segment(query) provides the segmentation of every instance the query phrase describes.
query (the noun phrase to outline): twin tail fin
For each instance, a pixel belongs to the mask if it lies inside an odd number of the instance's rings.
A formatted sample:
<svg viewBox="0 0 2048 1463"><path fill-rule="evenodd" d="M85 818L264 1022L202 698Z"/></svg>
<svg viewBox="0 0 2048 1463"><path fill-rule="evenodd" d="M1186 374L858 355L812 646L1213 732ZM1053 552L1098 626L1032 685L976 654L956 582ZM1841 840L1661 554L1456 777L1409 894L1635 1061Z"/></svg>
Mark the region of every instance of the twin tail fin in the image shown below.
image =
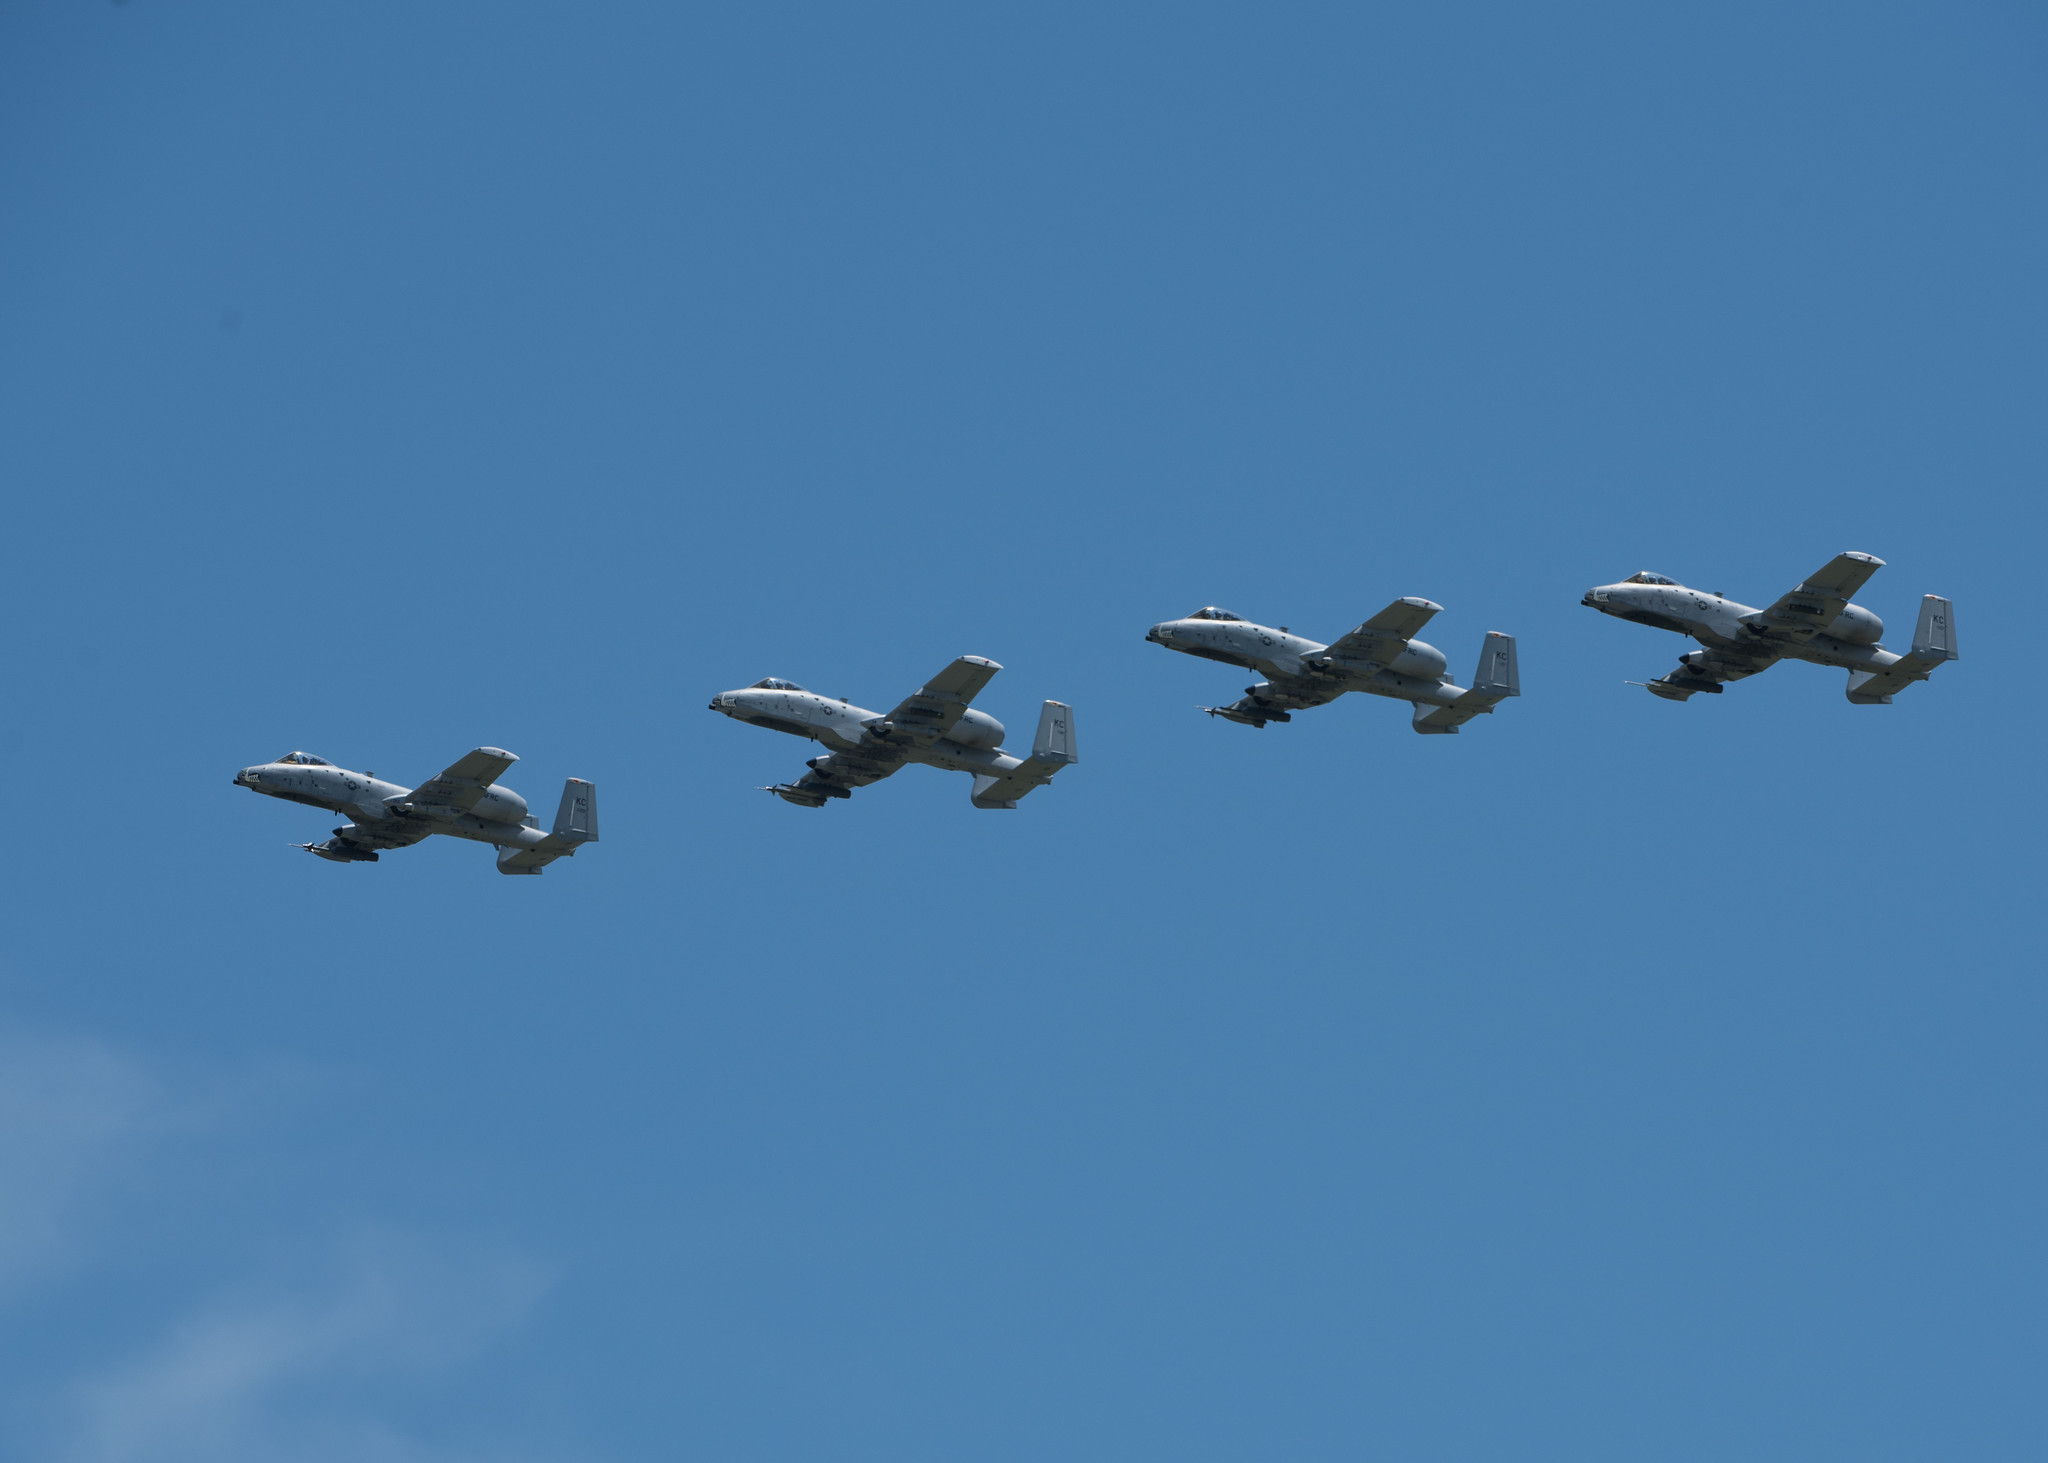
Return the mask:
<svg viewBox="0 0 2048 1463"><path fill-rule="evenodd" d="M598 817L594 782L572 778L567 780L554 824L549 834L538 843L525 847L500 847L497 859L498 872L509 875L538 875L547 864L560 857L572 855L585 843L598 841Z"/></svg>
<svg viewBox="0 0 2048 1463"><path fill-rule="evenodd" d="M1490 631L1485 638L1471 688L1464 691L1450 705L1434 705L1424 702L1414 703L1413 731L1424 734L1455 734L1462 725L1477 715L1491 712L1500 701L1520 695L1518 656L1514 636Z"/></svg>
<svg viewBox="0 0 2048 1463"><path fill-rule="evenodd" d="M980 774L975 777L971 797L974 807L987 809L1015 809L1017 801L1034 789L1047 783L1057 772L1078 761L1072 707L1050 699L1044 703L1034 740L1032 755L1011 770L998 774Z"/></svg>

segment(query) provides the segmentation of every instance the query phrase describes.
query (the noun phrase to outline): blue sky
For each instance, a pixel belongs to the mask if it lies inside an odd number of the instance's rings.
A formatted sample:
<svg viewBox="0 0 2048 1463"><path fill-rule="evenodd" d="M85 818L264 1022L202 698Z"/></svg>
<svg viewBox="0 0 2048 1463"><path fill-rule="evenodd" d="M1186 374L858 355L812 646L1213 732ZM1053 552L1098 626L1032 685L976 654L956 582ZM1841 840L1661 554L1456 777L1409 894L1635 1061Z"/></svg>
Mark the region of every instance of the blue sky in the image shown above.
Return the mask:
<svg viewBox="0 0 2048 1463"><path fill-rule="evenodd" d="M2042 518L2048 27L2018 4L1403 6L234 5L13 4L0 17L0 433L11 491L0 744L17 783L0 941L0 1454L63 1463L925 1459L2029 1459L2040 1456L2042 1264L2038 571ZM1668 671L1681 643L1580 608L1583 589L1645 567L1762 604L1849 547L1889 560L1862 597L1904 642L1922 592L1953 596L1964 660L1882 710L1847 705L1839 673L1797 665L1682 706L1624 685ZM1027 735L1042 697L1073 702L1083 763L1008 816L973 811L965 779L920 769L815 813L753 790L801 770L803 745L710 715L708 696L772 673L885 707L962 652L1005 664L981 704ZM1400 705L1355 698L1259 733L1196 716L1246 678L1142 643L1147 625L1209 602L1327 639L1410 593L1445 605L1428 634L1465 676L1488 629L1518 635L1525 695L1456 738L1415 738ZM298 747L411 783L482 743L522 756L508 782L549 809L565 775L599 783L603 843L527 881L448 839L348 868L292 853L333 820L230 787L235 768Z"/></svg>

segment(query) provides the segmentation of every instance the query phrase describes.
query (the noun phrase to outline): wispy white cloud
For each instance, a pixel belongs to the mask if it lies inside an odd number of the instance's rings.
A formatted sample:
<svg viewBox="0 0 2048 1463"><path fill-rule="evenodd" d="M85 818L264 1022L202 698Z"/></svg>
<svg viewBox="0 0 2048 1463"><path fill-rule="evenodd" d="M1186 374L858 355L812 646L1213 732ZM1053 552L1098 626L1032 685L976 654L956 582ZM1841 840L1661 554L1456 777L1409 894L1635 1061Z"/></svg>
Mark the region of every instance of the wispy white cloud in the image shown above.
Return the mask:
<svg viewBox="0 0 2048 1463"><path fill-rule="evenodd" d="M53 1272L75 1248L77 1210L89 1191L107 1180L140 1141L176 1126L174 1105L159 1085L137 1065L101 1043L0 1030L0 1301L19 1287Z"/></svg>
<svg viewBox="0 0 2048 1463"><path fill-rule="evenodd" d="M361 1408L360 1386L394 1374L434 1373L474 1354L524 1315L543 1287L535 1269L513 1258L484 1258L404 1237L385 1235L352 1243L335 1276L297 1291L268 1288L210 1300L138 1357L78 1386L69 1398L74 1430L68 1456L77 1463L230 1463L239 1460L408 1460L451 1456L422 1448Z"/></svg>
<svg viewBox="0 0 2048 1463"><path fill-rule="evenodd" d="M9 1406L0 1421L0 1454L84 1463L342 1463L506 1463L502 1446L483 1455L426 1435L410 1415L423 1396L519 1328L545 1287L540 1267L513 1252L386 1216L342 1230L319 1214L252 1211L232 1255L151 1306L110 1305L108 1297L152 1222L152 1188L173 1170L180 1185L205 1187L209 1168L227 1185L249 1173L254 1134L242 1114L291 1106L273 1101L285 1085L304 1089L303 1073L186 1081L99 1041L0 1028L0 1329L63 1309L105 1316L101 1329L70 1337L68 1353L36 1384L35 1406ZM348 1195L335 1195L327 1208L356 1210Z"/></svg>

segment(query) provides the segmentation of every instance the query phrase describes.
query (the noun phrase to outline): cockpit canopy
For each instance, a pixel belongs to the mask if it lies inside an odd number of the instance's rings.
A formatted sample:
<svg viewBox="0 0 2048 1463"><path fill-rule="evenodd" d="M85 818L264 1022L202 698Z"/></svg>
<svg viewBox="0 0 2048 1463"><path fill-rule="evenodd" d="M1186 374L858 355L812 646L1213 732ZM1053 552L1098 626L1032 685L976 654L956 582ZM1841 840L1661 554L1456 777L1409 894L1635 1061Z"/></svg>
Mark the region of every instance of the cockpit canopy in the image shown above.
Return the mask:
<svg viewBox="0 0 2048 1463"><path fill-rule="evenodd" d="M773 677L769 677L753 683L752 689L768 689L794 691L802 691L806 689L792 681Z"/></svg>
<svg viewBox="0 0 2048 1463"><path fill-rule="evenodd" d="M310 766L333 766L329 761L304 752L294 750L276 759L277 763Z"/></svg>
<svg viewBox="0 0 2048 1463"><path fill-rule="evenodd" d="M1188 615L1188 619L1223 621L1241 621L1242 617L1225 609L1213 606L1205 606Z"/></svg>
<svg viewBox="0 0 2048 1463"><path fill-rule="evenodd" d="M1646 571L1640 571L1628 577L1625 583L1665 586L1676 586L1678 582L1664 575Z"/></svg>

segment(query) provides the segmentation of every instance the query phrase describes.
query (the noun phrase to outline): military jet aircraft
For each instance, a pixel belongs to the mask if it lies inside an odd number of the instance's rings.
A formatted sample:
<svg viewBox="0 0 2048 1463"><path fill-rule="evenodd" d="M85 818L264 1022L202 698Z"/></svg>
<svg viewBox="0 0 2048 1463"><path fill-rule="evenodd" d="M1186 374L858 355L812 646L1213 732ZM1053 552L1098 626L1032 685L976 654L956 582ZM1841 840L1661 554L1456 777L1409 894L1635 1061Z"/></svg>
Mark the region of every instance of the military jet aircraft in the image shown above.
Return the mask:
<svg viewBox="0 0 2048 1463"><path fill-rule="evenodd" d="M1153 625L1145 639L1183 653L1252 669L1268 677L1231 706L1198 708L1214 716L1261 729L1272 721L1288 722L1292 711L1325 704L1352 690L1413 702L1413 730L1426 734L1453 734L1475 715L1492 712L1501 700L1520 695L1515 638L1501 633L1487 634L1472 688L1459 688L1445 678L1447 658L1435 648L1412 637L1443 607L1423 598L1401 598L1331 645L1249 622L1227 610L1209 605L1184 618Z"/></svg>
<svg viewBox="0 0 2048 1463"><path fill-rule="evenodd" d="M737 720L820 741L829 751L809 761L810 770L799 782L763 788L793 804L815 808L889 776L911 761L973 775L971 801L976 808L1007 809L1077 759L1071 707L1049 699L1044 703L1030 758L1021 759L1002 750L1003 724L968 705L1002 667L985 657L961 656L885 716L806 690L793 682L771 677L713 698L709 708Z"/></svg>
<svg viewBox="0 0 2048 1463"><path fill-rule="evenodd" d="M349 771L301 750L239 771L233 781L258 793L342 813L355 818L324 843L295 845L326 860L341 862L377 862L379 850L408 846L436 833L497 845L497 870L508 875L538 875L545 865L599 838L593 783L572 777L566 783L553 830L544 834L521 796L495 782L518 758L496 747L474 749L431 781L412 789L377 779L373 774Z"/></svg>
<svg viewBox="0 0 2048 1463"><path fill-rule="evenodd" d="M1687 635L1706 648L1681 655L1679 668L1652 682L1636 682L1663 699L1684 701L1697 692L1722 693L1723 683L1749 677L1786 657L1848 669L1847 698L1853 704L1889 704L1897 690L1928 678L1934 668L1958 657L1951 601L1931 594L1924 596L1910 652L1902 657L1879 644L1884 622L1874 613L1848 601L1885 562L1865 553L1844 552L1764 610L1754 609L1713 592L1690 589L1659 573L1639 572L1620 582L1588 590L1581 603L1603 613Z"/></svg>

